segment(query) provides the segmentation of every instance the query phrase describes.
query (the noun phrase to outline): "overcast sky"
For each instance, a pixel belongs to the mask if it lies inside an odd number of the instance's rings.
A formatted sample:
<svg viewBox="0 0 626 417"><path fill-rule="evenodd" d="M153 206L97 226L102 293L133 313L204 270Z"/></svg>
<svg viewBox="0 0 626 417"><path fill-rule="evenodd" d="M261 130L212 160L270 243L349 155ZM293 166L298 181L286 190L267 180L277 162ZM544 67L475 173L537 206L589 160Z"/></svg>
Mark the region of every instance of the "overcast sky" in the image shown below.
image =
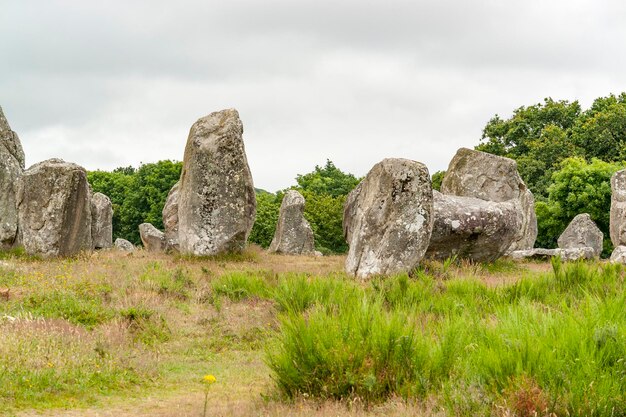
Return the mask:
<svg viewBox="0 0 626 417"><path fill-rule="evenodd" d="M168 159L181 160L189 128L200 116L229 107L238 109L244 125L244 141L256 186L272 191L293 185L296 174L308 172L329 158L343 170L362 176L377 162L386 157L403 157L424 162L432 173L445 168L458 147L475 147L486 122L494 115L509 116L516 107L538 103L544 98L579 100L585 108L597 97L626 90L626 1L578 0L473 1L467 0L400 1L334 0L111 1L0 0L0 103L11 126L21 138L28 165L53 156L76 162L93 171Z"/></svg>

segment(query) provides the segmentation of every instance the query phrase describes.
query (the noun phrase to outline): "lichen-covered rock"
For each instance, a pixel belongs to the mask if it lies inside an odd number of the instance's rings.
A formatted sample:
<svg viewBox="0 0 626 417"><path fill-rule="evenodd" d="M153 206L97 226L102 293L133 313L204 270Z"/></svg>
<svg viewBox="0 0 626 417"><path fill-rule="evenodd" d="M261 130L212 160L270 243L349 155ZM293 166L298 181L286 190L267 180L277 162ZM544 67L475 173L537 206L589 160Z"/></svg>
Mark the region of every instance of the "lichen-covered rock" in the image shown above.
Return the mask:
<svg viewBox="0 0 626 417"><path fill-rule="evenodd" d="M285 254L305 254L310 255L315 253L314 240L314 235L309 223L304 217L304 213L305 199L298 191L290 190L285 193L280 209L279 216L274 237L268 251Z"/></svg>
<svg viewBox="0 0 626 417"><path fill-rule="evenodd" d="M92 218L91 231L93 246L94 249L104 249L112 247L112 219L113 213L111 200L105 195L99 192L93 194L91 198L91 214Z"/></svg>
<svg viewBox="0 0 626 417"><path fill-rule="evenodd" d="M179 243L181 253L197 255L212 255L225 252L239 252L244 249L255 219L256 211L256 197L251 173L247 161L242 137L243 127L236 110L231 109L213 113L198 120L191 128L186 146L179 190Z"/></svg>
<svg viewBox="0 0 626 417"><path fill-rule="evenodd" d="M122 251L128 252L132 252L135 250L135 246L132 243L125 239L119 238L117 238L114 243L115 248Z"/></svg>
<svg viewBox="0 0 626 417"><path fill-rule="evenodd" d="M348 196L344 208L343 225L345 237L350 247L346 261L346 272L362 279L375 275L386 275L410 271L418 265L427 249L432 230L433 218L433 201L431 180L426 166L418 162L405 159L385 159L373 167L364 179Z"/></svg>
<svg viewBox="0 0 626 417"><path fill-rule="evenodd" d="M521 178L517 170L517 163L511 159L464 148L460 148L449 165L441 185L441 193L448 195L479 198L486 201L503 202L513 200L518 204L519 228L507 251L531 249L534 245L537 235L537 221L534 208L534 197Z"/></svg>
<svg viewBox="0 0 626 417"><path fill-rule="evenodd" d="M511 258L516 260L529 259L540 259L545 260L559 255L563 261L575 261L581 259L593 259L595 256L595 252L593 248L589 247L580 247L578 248L573 248L563 249L559 248L555 249L548 249L538 248L527 250L514 251L508 254Z"/></svg>
<svg viewBox="0 0 626 417"><path fill-rule="evenodd" d="M179 251L178 222L179 192L180 182L177 182L171 189L168 194L162 213L167 250L172 250Z"/></svg>
<svg viewBox="0 0 626 417"><path fill-rule="evenodd" d="M622 245L620 246L616 246L610 257L610 262L614 263L618 263L626 265L626 246Z"/></svg>
<svg viewBox="0 0 626 417"><path fill-rule="evenodd" d="M83 250L92 250L90 192L85 169L78 165L58 159L50 159L34 165L28 169L18 178L17 201L19 224L19 241L24 247L27 253L40 255L45 257L56 256L68 256L76 254Z"/></svg>
<svg viewBox="0 0 626 417"><path fill-rule="evenodd" d="M18 223L18 216L16 204L17 182L18 178L24 170L24 155L20 141L16 133L12 131L0 106L0 249L8 249L13 245L17 235Z"/></svg>
<svg viewBox="0 0 626 417"><path fill-rule="evenodd" d="M603 248L603 234L587 213L576 215L558 239L558 247L562 249L570 249L588 247L593 248L595 258L599 257Z"/></svg>
<svg viewBox="0 0 626 417"><path fill-rule="evenodd" d="M433 191L434 207L434 225L426 257L434 259L445 259L455 256L476 261L492 261L502 256L507 250L516 237L520 226L519 210L514 200L499 202L487 201L477 198L446 195Z"/></svg>
<svg viewBox="0 0 626 417"><path fill-rule="evenodd" d="M163 251L166 249L166 245L165 234L149 223L143 223L139 225L140 237L143 245L146 250L151 251Z"/></svg>
<svg viewBox="0 0 626 417"><path fill-rule="evenodd" d="M615 173L611 179L611 189L612 193L611 197L610 220L610 237L612 242L615 247L622 245L626 245L626 170L622 170Z"/></svg>

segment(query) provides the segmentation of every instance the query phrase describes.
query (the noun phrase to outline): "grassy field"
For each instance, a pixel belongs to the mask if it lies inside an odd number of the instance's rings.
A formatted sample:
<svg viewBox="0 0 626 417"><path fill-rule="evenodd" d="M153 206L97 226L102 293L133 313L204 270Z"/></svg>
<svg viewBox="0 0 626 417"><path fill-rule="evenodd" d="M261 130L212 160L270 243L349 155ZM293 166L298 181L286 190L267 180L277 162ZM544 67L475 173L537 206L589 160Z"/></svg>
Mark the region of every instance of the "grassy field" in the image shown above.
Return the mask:
<svg viewBox="0 0 626 417"><path fill-rule="evenodd" d="M0 415L125 416L202 416L206 389L208 389L207 415L274 416L394 416L413 415L436 416L469 415L520 416L581 415L626 416L626 298L623 267L600 263L516 263L501 261L483 266L456 262L428 263L414 273L359 284L342 273L343 257L284 257L252 249L241 256L199 259L138 251L129 255L112 250L70 259L41 261L18 254L0 254ZM210 373L218 380L209 387L202 378Z"/></svg>

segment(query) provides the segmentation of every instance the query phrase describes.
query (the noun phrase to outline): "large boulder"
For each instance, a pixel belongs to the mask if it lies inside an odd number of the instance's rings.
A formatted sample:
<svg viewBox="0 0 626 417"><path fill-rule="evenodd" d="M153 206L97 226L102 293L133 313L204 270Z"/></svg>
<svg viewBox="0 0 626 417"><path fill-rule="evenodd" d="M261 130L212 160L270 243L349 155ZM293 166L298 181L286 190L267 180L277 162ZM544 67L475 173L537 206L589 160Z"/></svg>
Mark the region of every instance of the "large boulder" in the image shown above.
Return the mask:
<svg viewBox="0 0 626 417"><path fill-rule="evenodd" d="M177 182L171 189L168 194L162 213L163 222L164 226L164 230L167 248L177 251L179 250L179 239L178 235L179 221L178 215L179 199L179 192L180 182Z"/></svg>
<svg viewBox="0 0 626 417"><path fill-rule="evenodd" d="M85 169L78 165L58 159L50 159L34 165L27 170L18 178L17 203L19 218L19 241L24 247L27 253L40 255L45 257L74 255L83 250L92 250L90 192Z"/></svg>
<svg viewBox="0 0 626 417"><path fill-rule="evenodd" d="M92 195L91 200L91 214L92 218L91 229L92 240L94 249L104 249L112 247L112 220L113 212L111 200L105 195L99 192Z"/></svg>
<svg viewBox="0 0 626 417"><path fill-rule="evenodd" d="M533 196L521 178L517 170L517 163L511 159L465 148L460 148L449 165L441 185L441 193L449 195L478 198L487 201L499 202L514 201L518 206L519 228L508 250L510 251L533 248L538 231Z"/></svg>
<svg viewBox="0 0 626 417"><path fill-rule="evenodd" d="M213 113L198 120L191 128L186 146L180 183L178 216L179 220L179 243L181 253L197 255L212 255L224 252L239 252L244 249L255 219L256 211L256 197L251 173L247 161L242 137L243 125L236 110L231 109Z"/></svg>
<svg viewBox="0 0 626 417"><path fill-rule="evenodd" d="M615 173L611 179L611 189L612 193L611 197L610 220L610 237L612 242L615 247L626 245L626 170L622 170Z"/></svg>
<svg viewBox="0 0 626 417"><path fill-rule="evenodd" d="M274 237L268 251L285 254L315 254L314 239L314 235L309 223L304 217L304 211L305 199L298 191L290 190L285 193L280 209L279 217Z"/></svg>
<svg viewBox="0 0 626 417"><path fill-rule="evenodd" d="M24 153L19 139L16 133L12 131L0 106L0 249L8 249L13 245L17 235L18 223L18 216L16 203L17 183L18 178L24 170Z"/></svg>
<svg viewBox="0 0 626 417"><path fill-rule="evenodd" d="M587 213L576 215L558 239L558 247L562 249L570 249L588 247L593 248L595 258L599 257L603 248L603 234Z"/></svg>
<svg viewBox="0 0 626 417"><path fill-rule="evenodd" d="M165 234L149 223L143 223L139 225L140 237L143 245L146 250L151 251L163 251L166 249L166 245Z"/></svg>
<svg viewBox="0 0 626 417"><path fill-rule="evenodd" d="M476 261L492 261L504 255L515 239L519 230L521 221L517 204L514 200L501 202L487 201L476 198L444 195L434 190L434 225L426 257L436 259L445 259L455 256Z"/></svg>
<svg viewBox="0 0 626 417"><path fill-rule="evenodd" d="M381 274L386 275L409 271L416 267L423 257L429 244L433 222L433 194L431 180L426 166L418 162L405 159L385 159L373 167L364 179L348 196L344 208L343 225L345 238L350 246L345 266L348 273L362 279Z"/></svg>

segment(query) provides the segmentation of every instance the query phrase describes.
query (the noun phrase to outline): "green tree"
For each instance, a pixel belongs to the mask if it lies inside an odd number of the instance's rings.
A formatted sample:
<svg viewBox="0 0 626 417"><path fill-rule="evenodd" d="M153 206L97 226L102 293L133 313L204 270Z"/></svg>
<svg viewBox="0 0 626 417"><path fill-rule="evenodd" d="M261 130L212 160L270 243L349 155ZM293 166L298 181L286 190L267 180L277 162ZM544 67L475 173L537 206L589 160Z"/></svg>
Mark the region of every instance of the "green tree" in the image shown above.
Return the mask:
<svg viewBox="0 0 626 417"><path fill-rule="evenodd" d="M445 175L446 171L438 171L433 174L431 179L432 181L432 188L435 190L440 191L442 182Z"/></svg>
<svg viewBox="0 0 626 417"><path fill-rule="evenodd" d="M552 175L552 183L548 188L549 195L547 201L537 203L536 208L539 232L537 244L542 247L555 247L557 239L574 217L581 213L588 213L604 234L605 240L604 244L605 248L604 254L610 253L611 246L609 232L609 225L611 194L610 180L613 174L625 166L621 163L609 163L594 158L590 164L580 157L572 157L562 161L561 168Z"/></svg>
<svg viewBox="0 0 626 417"><path fill-rule="evenodd" d="M299 189L309 192L321 195L329 195L333 197L343 196L347 195L350 191L356 187L360 180L351 174L343 172L334 165L332 161L327 160L324 167L316 166L313 172L302 175L297 175L296 179Z"/></svg>
<svg viewBox="0 0 626 417"><path fill-rule="evenodd" d="M273 238L278 220L280 206L283 198L283 193L272 194L264 191L257 191L256 195L257 207L257 212L255 222L253 228L249 237L249 241L257 244L264 248L268 248Z"/></svg>

